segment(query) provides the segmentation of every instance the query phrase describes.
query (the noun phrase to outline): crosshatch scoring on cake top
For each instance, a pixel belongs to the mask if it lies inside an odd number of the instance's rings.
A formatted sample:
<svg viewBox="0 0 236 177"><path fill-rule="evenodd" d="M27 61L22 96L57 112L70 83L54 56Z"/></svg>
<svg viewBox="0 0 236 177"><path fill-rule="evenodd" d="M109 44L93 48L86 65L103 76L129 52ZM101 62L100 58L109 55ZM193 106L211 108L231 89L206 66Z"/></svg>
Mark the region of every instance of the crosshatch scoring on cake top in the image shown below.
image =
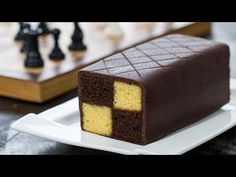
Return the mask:
<svg viewBox="0 0 236 177"><path fill-rule="evenodd" d="M126 78L128 75L132 75L132 79L135 75L139 78L143 78L149 73L150 69L155 70L164 69L167 67L174 67L175 63L179 60L186 59L190 56L197 54L213 45L217 44L217 42L208 41L204 39L190 36L176 35L171 35L158 39L156 39L146 43L138 45L134 47L106 58L88 67L85 69L93 72L121 77L123 74Z"/></svg>

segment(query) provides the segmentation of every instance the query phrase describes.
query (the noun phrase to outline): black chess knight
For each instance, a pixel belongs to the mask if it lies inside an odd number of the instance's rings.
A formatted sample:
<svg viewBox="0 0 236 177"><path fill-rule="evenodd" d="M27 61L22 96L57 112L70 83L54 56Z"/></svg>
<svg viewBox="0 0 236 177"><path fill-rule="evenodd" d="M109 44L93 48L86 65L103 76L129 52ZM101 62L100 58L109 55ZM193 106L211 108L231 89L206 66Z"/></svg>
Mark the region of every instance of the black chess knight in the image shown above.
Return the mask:
<svg viewBox="0 0 236 177"><path fill-rule="evenodd" d="M72 40L72 42L69 47L69 50L73 52L79 52L87 50L87 47L86 46L83 42L83 37L84 39L83 32L80 27L78 23L79 22L74 22L74 32L71 38Z"/></svg>
<svg viewBox="0 0 236 177"><path fill-rule="evenodd" d="M53 47L52 51L49 56L50 59L55 61L59 61L64 59L65 57L65 55L60 48L59 43L60 31L59 29L55 29L51 31L52 34L54 38L54 49Z"/></svg>

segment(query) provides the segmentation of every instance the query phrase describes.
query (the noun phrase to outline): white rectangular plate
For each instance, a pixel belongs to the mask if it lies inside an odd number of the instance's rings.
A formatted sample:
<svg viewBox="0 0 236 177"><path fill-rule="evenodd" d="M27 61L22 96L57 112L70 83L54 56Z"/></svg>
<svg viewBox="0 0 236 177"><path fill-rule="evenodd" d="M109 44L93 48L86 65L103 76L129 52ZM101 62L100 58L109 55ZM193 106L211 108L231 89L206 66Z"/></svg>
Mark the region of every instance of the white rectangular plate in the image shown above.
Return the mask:
<svg viewBox="0 0 236 177"><path fill-rule="evenodd" d="M236 125L236 80L231 78L231 99L230 103L226 105L219 110L204 119L173 133L170 135L160 140L145 146L130 143L105 137L81 131L80 126L80 120L78 104L78 98L73 99L65 103L39 114L29 114L12 124L13 129L60 142L66 144L113 152L123 154L128 154L132 155L137 154L162 154L166 155L171 154L182 154L198 146L222 133Z"/></svg>

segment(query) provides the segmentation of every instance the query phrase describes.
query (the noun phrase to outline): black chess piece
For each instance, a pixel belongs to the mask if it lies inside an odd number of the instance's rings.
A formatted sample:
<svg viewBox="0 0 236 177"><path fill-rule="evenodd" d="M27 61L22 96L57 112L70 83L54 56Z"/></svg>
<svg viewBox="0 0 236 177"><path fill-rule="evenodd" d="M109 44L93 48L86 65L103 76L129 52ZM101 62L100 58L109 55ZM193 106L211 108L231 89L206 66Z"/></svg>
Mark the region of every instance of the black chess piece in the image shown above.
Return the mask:
<svg viewBox="0 0 236 177"><path fill-rule="evenodd" d="M29 49L28 41L27 34L31 29L31 26L28 24L24 24L24 28L23 32L24 38L22 46L20 50L21 53L27 53Z"/></svg>
<svg viewBox="0 0 236 177"><path fill-rule="evenodd" d="M38 29L41 29L42 31L41 35L46 35L50 34L50 31L46 23L44 22L40 22L38 26Z"/></svg>
<svg viewBox="0 0 236 177"><path fill-rule="evenodd" d="M24 23L23 22L19 22L19 30L16 35L15 37L15 41L20 41L24 40L24 36L23 32L24 28Z"/></svg>
<svg viewBox="0 0 236 177"><path fill-rule="evenodd" d="M29 45L28 51L24 64L26 68L40 68L44 66L44 62L39 51L38 38L41 33L39 30L29 30L29 32L27 34L28 45Z"/></svg>
<svg viewBox="0 0 236 177"><path fill-rule="evenodd" d="M74 22L74 32L71 38L72 39L72 43L69 46L69 50L72 51L76 52L83 51L87 50L87 48L85 44L83 42L83 37L84 39L83 32L80 27L78 23L79 22Z"/></svg>
<svg viewBox="0 0 236 177"><path fill-rule="evenodd" d="M64 59L65 57L65 55L60 48L59 43L60 31L59 29L55 29L51 31L52 34L54 38L55 44L54 42L54 47L52 51L49 56L50 59L55 61L59 61Z"/></svg>

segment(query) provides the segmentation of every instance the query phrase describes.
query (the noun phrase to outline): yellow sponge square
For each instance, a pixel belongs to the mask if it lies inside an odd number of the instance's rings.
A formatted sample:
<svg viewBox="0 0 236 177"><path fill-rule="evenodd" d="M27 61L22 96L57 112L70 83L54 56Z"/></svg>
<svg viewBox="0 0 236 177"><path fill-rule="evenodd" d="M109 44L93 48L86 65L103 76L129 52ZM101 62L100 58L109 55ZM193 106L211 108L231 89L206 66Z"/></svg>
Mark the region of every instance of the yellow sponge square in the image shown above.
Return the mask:
<svg viewBox="0 0 236 177"><path fill-rule="evenodd" d="M112 113L111 108L104 106L91 105L91 104L84 103L82 104L83 118L83 129L89 132L90 132L106 136L111 136L112 134Z"/></svg>
<svg viewBox="0 0 236 177"><path fill-rule="evenodd" d="M134 111L141 111L142 107L141 94L141 88L138 86L133 84L129 84L121 82L115 81L114 84L114 100L113 105L114 103L114 108L123 110Z"/></svg>

